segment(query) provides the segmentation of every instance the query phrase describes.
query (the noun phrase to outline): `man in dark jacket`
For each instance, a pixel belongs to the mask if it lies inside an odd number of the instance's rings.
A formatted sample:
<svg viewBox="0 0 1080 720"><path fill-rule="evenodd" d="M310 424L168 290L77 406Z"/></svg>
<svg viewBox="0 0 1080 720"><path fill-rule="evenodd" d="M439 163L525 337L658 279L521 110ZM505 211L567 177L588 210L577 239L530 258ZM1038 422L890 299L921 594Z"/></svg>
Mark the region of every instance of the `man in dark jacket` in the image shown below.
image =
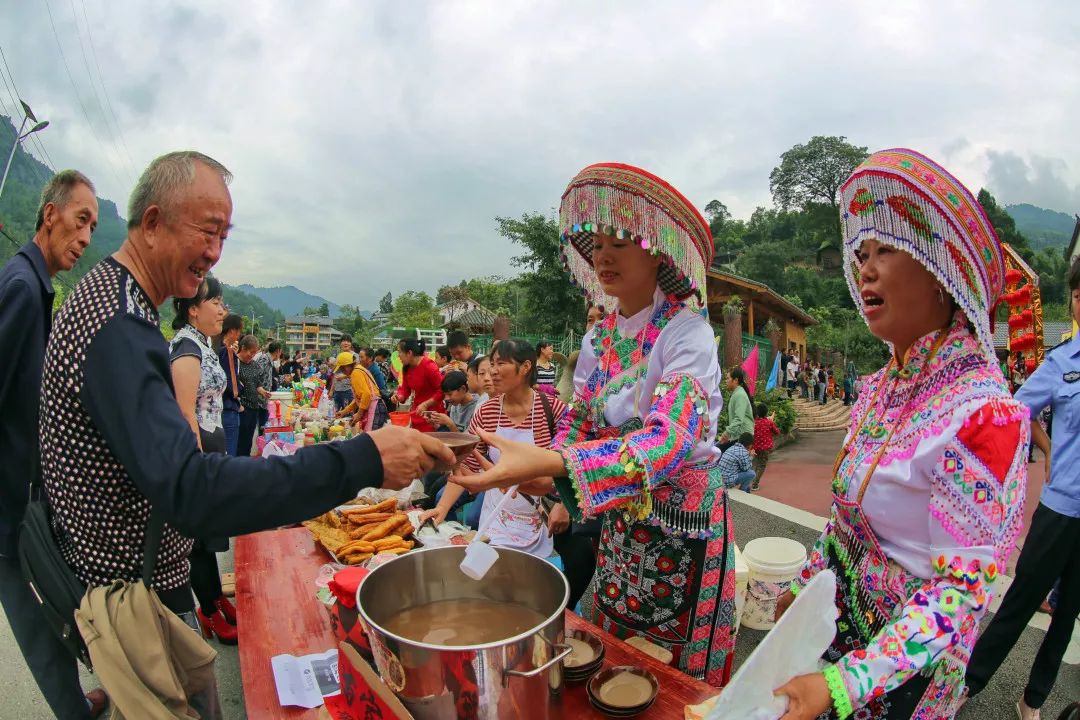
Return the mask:
<svg viewBox="0 0 1080 720"><path fill-rule="evenodd" d="M76 668L67 650L51 632L43 631L44 621L39 605L21 573L17 552L18 529L28 501L30 481L40 473L39 432L39 396L46 343L51 330L54 293L51 280L58 272L70 270L89 244L98 219L98 206L92 181L76 170L64 170L53 177L43 190L37 216L35 237L0 269L0 347L6 348L6 361L0 364L0 405L7 415L0 427L0 564L0 602L24 658L53 714L61 718L95 718L104 710L105 696L100 689L84 697Z"/></svg>
<svg viewBox="0 0 1080 720"><path fill-rule="evenodd" d="M152 512L164 522L152 586L163 604L196 628L188 559L193 537L236 536L310 519L356 496L363 487L402 488L431 469L438 459L452 464L455 456L439 441L407 428L388 427L344 441L303 448L290 457L254 458L202 453L176 402L165 339L160 335L158 307L170 297L193 297L206 274L218 261L231 223L232 201L226 184L232 175L218 162L197 152L183 151L157 157L143 173L129 200L127 240L115 254L101 261L81 280L56 317L42 376L41 429L42 474L59 549L81 582L96 587L120 578L135 582L140 576L147 525ZM216 687L189 699L201 718L215 718Z"/></svg>

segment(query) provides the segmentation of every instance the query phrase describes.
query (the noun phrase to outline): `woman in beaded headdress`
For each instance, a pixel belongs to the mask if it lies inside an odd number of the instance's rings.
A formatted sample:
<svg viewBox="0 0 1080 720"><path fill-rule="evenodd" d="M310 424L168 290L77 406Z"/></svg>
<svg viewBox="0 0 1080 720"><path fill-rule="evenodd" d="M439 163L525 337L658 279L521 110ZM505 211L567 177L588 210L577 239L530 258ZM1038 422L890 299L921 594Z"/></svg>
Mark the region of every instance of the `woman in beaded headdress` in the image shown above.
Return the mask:
<svg viewBox="0 0 1080 720"><path fill-rule="evenodd" d="M641 636L672 651L677 668L718 687L726 682L733 643L734 565L732 528L714 443L722 399L719 391L722 376L705 307L705 273L714 253L709 226L690 202L665 181L637 167L601 163L585 168L572 180L562 198L560 218L563 263L594 305L612 309L585 335L576 369L574 399L559 425L552 451L485 436L502 451L499 465L479 476L457 476L453 480L474 489L515 485L542 493L554 484L575 521L603 516L592 620L620 637Z"/></svg>
<svg viewBox="0 0 1080 720"><path fill-rule="evenodd" d="M828 567L837 574L837 636L825 656L825 671L798 677L776 691L790 699L785 720L825 717L896 718L952 718L960 703L965 668L983 616L1021 527L1027 471L1028 412L1011 398L994 353L991 316L1005 281L1002 248L989 221L969 191L944 169L917 153L901 149L876 152L853 172L840 191L848 286L872 333L889 344L894 357L868 381L852 412L852 425L834 467L832 515L800 576L778 604L778 617L816 573Z"/></svg>

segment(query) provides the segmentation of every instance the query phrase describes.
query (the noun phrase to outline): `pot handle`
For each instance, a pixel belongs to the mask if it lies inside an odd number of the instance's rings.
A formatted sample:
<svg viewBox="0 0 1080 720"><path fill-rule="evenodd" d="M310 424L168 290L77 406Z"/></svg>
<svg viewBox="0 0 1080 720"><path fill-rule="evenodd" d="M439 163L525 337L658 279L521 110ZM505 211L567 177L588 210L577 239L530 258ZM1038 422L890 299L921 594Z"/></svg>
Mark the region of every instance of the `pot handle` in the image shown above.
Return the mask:
<svg viewBox="0 0 1080 720"><path fill-rule="evenodd" d="M534 677L546 670L550 668L570 655L573 649L571 645L560 643L553 643L541 635L537 635L542 639L557 652L554 657L540 666L527 671L509 670L504 670L504 684L506 681L506 676L514 676L528 678Z"/></svg>

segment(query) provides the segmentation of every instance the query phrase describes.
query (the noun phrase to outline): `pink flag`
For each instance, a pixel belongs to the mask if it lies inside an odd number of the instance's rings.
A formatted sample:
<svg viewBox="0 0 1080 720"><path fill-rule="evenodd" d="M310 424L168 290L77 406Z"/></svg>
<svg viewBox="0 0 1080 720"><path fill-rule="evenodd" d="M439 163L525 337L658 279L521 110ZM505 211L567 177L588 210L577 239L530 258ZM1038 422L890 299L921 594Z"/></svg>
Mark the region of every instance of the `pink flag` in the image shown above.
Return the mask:
<svg viewBox="0 0 1080 720"><path fill-rule="evenodd" d="M741 366L746 374L748 387L750 395L753 396L755 392L759 366L759 351L758 346L756 343L748 356Z"/></svg>

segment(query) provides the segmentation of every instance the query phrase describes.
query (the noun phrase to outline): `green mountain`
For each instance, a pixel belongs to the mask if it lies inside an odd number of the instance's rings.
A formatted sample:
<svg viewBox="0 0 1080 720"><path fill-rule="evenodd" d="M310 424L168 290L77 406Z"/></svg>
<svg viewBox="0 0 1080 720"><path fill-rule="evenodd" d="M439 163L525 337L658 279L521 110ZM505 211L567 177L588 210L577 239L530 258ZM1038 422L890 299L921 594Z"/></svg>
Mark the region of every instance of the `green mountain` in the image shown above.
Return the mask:
<svg viewBox="0 0 1080 720"><path fill-rule="evenodd" d="M1026 203L1006 206L1006 210L1015 221L1018 230L1027 237L1033 250L1047 248L1064 250L1072 236L1076 223L1076 218L1068 214L1049 210Z"/></svg>
<svg viewBox="0 0 1080 720"><path fill-rule="evenodd" d="M237 285L237 289L258 297L271 307L287 316L303 314L305 308L318 308L325 302L329 309L329 317L337 317L340 313L340 306L327 300L322 297L310 294L290 285L270 288L258 287L249 284Z"/></svg>

